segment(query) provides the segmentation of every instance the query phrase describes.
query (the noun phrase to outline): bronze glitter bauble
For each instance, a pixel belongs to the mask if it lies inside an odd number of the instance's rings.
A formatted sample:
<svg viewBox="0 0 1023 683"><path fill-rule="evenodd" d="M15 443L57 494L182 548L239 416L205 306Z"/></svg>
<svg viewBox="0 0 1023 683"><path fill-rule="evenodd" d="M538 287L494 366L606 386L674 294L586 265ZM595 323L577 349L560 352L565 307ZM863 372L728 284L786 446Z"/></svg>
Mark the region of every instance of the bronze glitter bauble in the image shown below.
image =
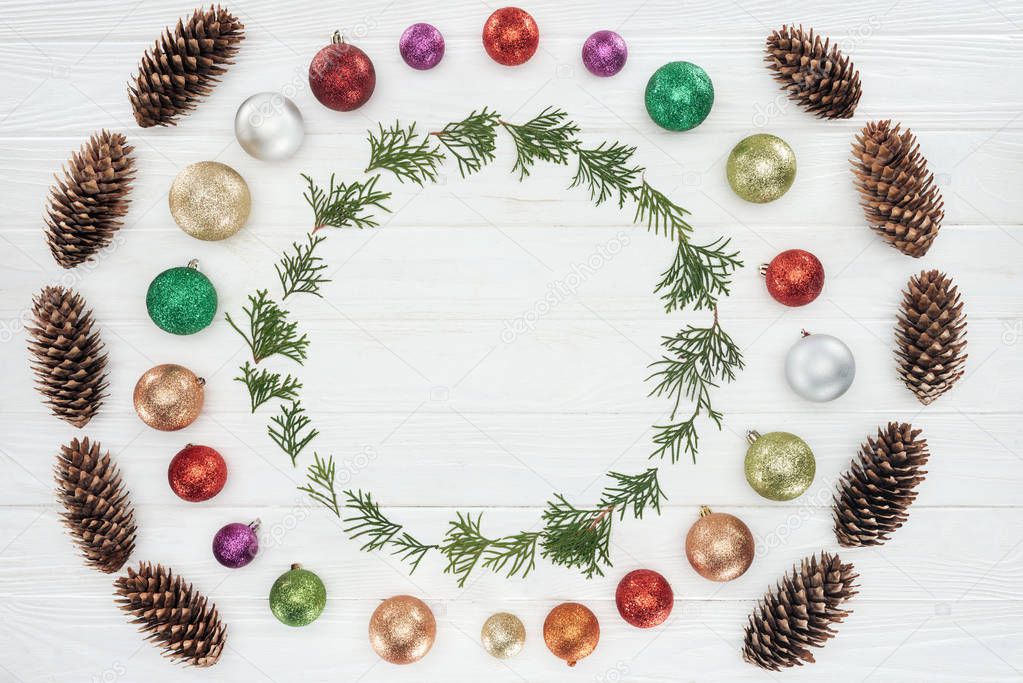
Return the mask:
<svg viewBox="0 0 1023 683"><path fill-rule="evenodd" d="M700 519L692 525L686 537L685 550L688 561L701 576L712 581L723 582L732 580L744 574L751 565L755 555L755 542L751 531L743 521L732 515L725 513L715 513L705 506L700 508Z"/></svg>
<svg viewBox="0 0 1023 683"><path fill-rule="evenodd" d="M618 584L615 597L617 609L624 620L631 625L640 628L650 628L661 624L668 618L674 605L674 596L671 586L663 576L657 572L645 569L639 569L628 573Z"/></svg>
<svg viewBox="0 0 1023 683"><path fill-rule="evenodd" d="M579 603L567 602L556 606L546 617L543 628L544 640L550 651L559 658L566 660L569 666L574 666L577 662L592 653L598 644L600 633L599 622L591 610Z"/></svg>
<svg viewBox="0 0 1023 683"><path fill-rule="evenodd" d="M773 432L762 435L755 431L751 431L746 434L750 445L745 456L745 472L748 483L760 495L771 500L780 501L791 500L801 495L813 482L815 475L815 457L809 446L796 435L785 432Z"/></svg>
<svg viewBox="0 0 1023 683"><path fill-rule="evenodd" d="M515 656L522 650L526 637L525 627L518 617L509 613L501 612L493 615L487 619L481 630L481 642L487 652L492 656L499 659L507 659Z"/></svg>
<svg viewBox="0 0 1023 683"><path fill-rule="evenodd" d="M504 7L495 11L489 16L484 25L482 35L483 44L489 56L497 62L506 66L515 66L523 64L531 58L537 49L539 41L539 29L534 19L528 12L516 7Z"/></svg>
<svg viewBox="0 0 1023 683"><path fill-rule="evenodd" d="M173 181L169 194L169 207L174 220L183 231L196 238L207 241L223 240L237 233L245 223L251 210L251 198L248 185L239 173L229 166L216 161L204 161L192 164L181 171Z"/></svg>
<svg viewBox="0 0 1023 683"><path fill-rule="evenodd" d="M205 446L189 444L174 456L168 468L168 481L175 494L184 500L191 502L201 502L214 497L221 491L226 483L228 472L226 463L221 455L215 449Z"/></svg>
<svg viewBox="0 0 1023 683"><path fill-rule="evenodd" d="M422 601L412 596L400 595L385 600L374 611L369 624L369 641L374 650L382 659L393 664L403 665L417 662L429 652L436 638L436 621L430 608Z"/></svg>
<svg viewBox="0 0 1023 683"><path fill-rule="evenodd" d="M196 376L190 369L174 364L163 364L154 367L144 373L137 382L133 395L134 407L141 420L151 427L163 431L175 431L188 426L197 418L203 406L205 380Z"/></svg>

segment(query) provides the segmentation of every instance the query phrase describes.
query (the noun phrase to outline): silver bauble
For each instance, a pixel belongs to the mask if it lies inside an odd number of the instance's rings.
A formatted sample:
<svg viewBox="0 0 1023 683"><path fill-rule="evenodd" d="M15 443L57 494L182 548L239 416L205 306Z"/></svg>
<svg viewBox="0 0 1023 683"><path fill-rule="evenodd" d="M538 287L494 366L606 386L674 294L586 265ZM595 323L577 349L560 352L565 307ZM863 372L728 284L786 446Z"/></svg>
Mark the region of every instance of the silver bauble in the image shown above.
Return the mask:
<svg viewBox="0 0 1023 683"><path fill-rule="evenodd" d="M294 155L301 145L304 137L304 126L302 114L295 103L290 99L278 93L270 92L262 92L249 97L238 108L235 119L235 135L242 148L250 155L258 159L271 161L284 160Z"/></svg>
<svg viewBox="0 0 1023 683"><path fill-rule="evenodd" d="M846 392L852 384L855 374L855 360L852 353L846 344L834 336L823 334L807 334L790 348L785 361L785 375L789 385L800 396L810 401L823 402L834 400Z"/></svg>

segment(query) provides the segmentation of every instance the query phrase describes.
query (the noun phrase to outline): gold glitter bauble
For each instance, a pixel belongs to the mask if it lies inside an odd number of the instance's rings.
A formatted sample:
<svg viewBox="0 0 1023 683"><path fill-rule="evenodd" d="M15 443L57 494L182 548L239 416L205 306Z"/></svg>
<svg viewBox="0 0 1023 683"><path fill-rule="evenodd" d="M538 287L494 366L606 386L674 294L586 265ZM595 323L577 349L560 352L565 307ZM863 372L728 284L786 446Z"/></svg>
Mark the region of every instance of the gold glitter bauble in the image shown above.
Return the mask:
<svg viewBox="0 0 1023 683"><path fill-rule="evenodd" d="M705 506L700 509L700 519L690 528L685 541L685 550L688 561L701 576L712 581L724 582L732 580L744 574L752 563L755 553L755 543L752 533L744 522L735 516L724 513L715 513Z"/></svg>
<svg viewBox="0 0 1023 683"><path fill-rule="evenodd" d="M779 137L768 134L756 134L743 139L732 149L727 162L727 179L734 192L744 200L755 203L766 203L776 200L786 193L792 185L796 176L796 157L791 147Z"/></svg>
<svg viewBox="0 0 1023 683"><path fill-rule="evenodd" d="M498 659L507 659L515 656L522 650L526 637L525 627L518 617L510 613L500 612L493 615L486 620L481 631L481 640L484 647L489 654Z"/></svg>
<svg viewBox="0 0 1023 683"><path fill-rule="evenodd" d="M794 499L804 493L814 480L816 464L814 454L808 445L796 435L785 432L772 432L762 435L755 431L751 431L746 434L750 445L745 456L745 475L750 486L762 496L774 501L786 501Z"/></svg>
<svg viewBox="0 0 1023 683"><path fill-rule="evenodd" d="M592 653L598 644L600 633L599 623L593 612L583 605L578 603L569 602L560 604L549 613L544 622L543 633L545 642L550 651L558 657L567 661L569 666L573 666L580 660Z"/></svg>
<svg viewBox="0 0 1023 683"><path fill-rule="evenodd" d="M369 641L374 650L382 659L393 664L409 664L419 661L429 652L436 638L436 621L430 608L422 601L412 596L400 595L389 598L379 605L372 615L369 625Z"/></svg>
<svg viewBox="0 0 1023 683"><path fill-rule="evenodd" d="M133 397L134 407L140 418L149 426L162 431L175 431L188 426L198 417L204 402L204 379L197 377L190 369L174 364L163 364L154 367L144 373L135 386Z"/></svg>
<svg viewBox="0 0 1023 683"><path fill-rule="evenodd" d="M196 238L208 241L223 240L235 234L243 227L250 213L251 199L248 185L239 173L229 166L215 161L204 161L190 165L179 173L172 183L169 195L169 207L174 220L183 231Z"/></svg>

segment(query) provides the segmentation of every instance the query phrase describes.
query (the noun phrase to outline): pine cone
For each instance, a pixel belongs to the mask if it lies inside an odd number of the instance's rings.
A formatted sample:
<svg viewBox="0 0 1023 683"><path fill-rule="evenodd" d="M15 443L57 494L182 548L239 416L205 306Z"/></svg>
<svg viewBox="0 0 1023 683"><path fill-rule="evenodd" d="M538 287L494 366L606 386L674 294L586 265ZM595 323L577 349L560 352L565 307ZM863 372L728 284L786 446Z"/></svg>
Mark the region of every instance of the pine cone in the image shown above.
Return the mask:
<svg viewBox="0 0 1023 683"><path fill-rule="evenodd" d="M57 484L57 494L64 507L62 517L73 538L85 556L86 564L107 573L119 571L133 551L136 531L133 506L124 487L117 467L111 460L109 453L100 454L101 445L86 438L81 442L75 437L68 446L62 446L54 471Z"/></svg>
<svg viewBox="0 0 1023 683"><path fill-rule="evenodd" d="M62 179L50 188L49 204L45 221L48 246L57 262L65 268L72 268L88 260L110 243L122 224L121 218L126 214L130 201L127 197L134 177L133 147L129 146L124 135L103 130L93 136L70 158Z"/></svg>
<svg viewBox="0 0 1023 683"><path fill-rule="evenodd" d="M919 153L919 144L911 131L900 132L900 125L891 126L891 121L869 122L857 136L852 147L854 157L851 161L866 221L875 232L907 256L920 257L927 253L938 233L944 216L942 196L935 185L933 173L928 171L926 159Z"/></svg>
<svg viewBox="0 0 1023 683"><path fill-rule="evenodd" d="M917 496L915 488L925 477L926 471L922 469L930 456L926 440L917 438L921 431L908 424L889 423L886 428L879 428L876 441L869 437L840 483L833 505L836 538L843 547L877 546L886 542L890 534L903 525L908 518L908 509Z"/></svg>
<svg viewBox="0 0 1023 683"><path fill-rule="evenodd" d="M838 556L822 551L819 561L815 554L803 560L800 567L793 567L792 575L786 574L776 588L768 591L750 616L745 632L744 660L765 669L778 671L782 668L816 661L809 647L820 647L837 634L831 625L841 621L852 612L838 607L857 593L853 582L858 577L852 564L843 564Z"/></svg>
<svg viewBox="0 0 1023 683"><path fill-rule="evenodd" d="M928 405L950 389L963 376L966 357L966 322L957 288L945 274L937 270L923 271L908 281L896 325L896 354L899 373L906 385L924 405Z"/></svg>
<svg viewBox="0 0 1023 683"><path fill-rule="evenodd" d="M819 118L838 119L852 118L861 96L861 86L858 72L848 58L842 55L837 45L830 45L830 39L823 40L811 29L806 33L801 25L797 28L784 26L767 37L765 62L772 71L775 79L787 93L788 97Z"/></svg>
<svg viewBox="0 0 1023 683"><path fill-rule="evenodd" d="M176 118L193 110L200 99L209 94L234 57L244 36L244 25L225 8L211 6L209 10L196 9L186 22L179 20L173 32L168 28L152 47L144 53L133 85L129 85L129 95L138 125L143 127L176 125Z"/></svg>
<svg viewBox="0 0 1023 683"><path fill-rule="evenodd" d="M129 567L126 575L119 576L114 583L118 604L122 610L134 616L131 623L138 624L140 632L147 634L146 639L158 646L169 659L199 667L208 667L216 664L226 644L226 627L220 619L215 605L169 569L143 561L136 570Z"/></svg>
<svg viewBox="0 0 1023 683"><path fill-rule="evenodd" d="M36 385L54 415L80 428L86 425L102 405L107 385L106 365L107 359L98 331L93 330L92 310L85 311L85 300L76 291L57 286L47 286L33 299L35 325L28 327L30 352L34 355L33 367L37 380Z"/></svg>

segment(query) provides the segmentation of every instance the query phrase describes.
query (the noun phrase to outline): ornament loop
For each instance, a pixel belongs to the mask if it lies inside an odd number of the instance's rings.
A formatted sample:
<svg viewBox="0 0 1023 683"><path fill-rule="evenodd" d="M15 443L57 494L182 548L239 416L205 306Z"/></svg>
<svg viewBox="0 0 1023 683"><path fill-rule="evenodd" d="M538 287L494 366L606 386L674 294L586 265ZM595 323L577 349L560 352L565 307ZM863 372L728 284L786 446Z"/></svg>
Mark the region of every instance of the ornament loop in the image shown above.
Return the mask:
<svg viewBox="0 0 1023 683"><path fill-rule="evenodd" d="M294 563L290 566L291 570L298 570L302 568L302 565L299 563Z"/></svg>
<svg viewBox="0 0 1023 683"><path fill-rule="evenodd" d="M764 263L759 266L758 271L761 277L766 277L767 272L770 264Z"/></svg>
<svg viewBox="0 0 1023 683"><path fill-rule="evenodd" d="M197 376L196 381L199 386L204 387L206 383L206 379L202 377L198 377Z"/></svg>
<svg viewBox="0 0 1023 683"><path fill-rule="evenodd" d="M261 525L261 519L257 518L248 524L248 525L254 532L258 531Z"/></svg>
<svg viewBox="0 0 1023 683"><path fill-rule="evenodd" d="M704 517L708 516L712 514L712 510L708 506L704 505L700 507L699 513L700 517Z"/></svg>
<svg viewBox="0 0 1023 683"><path fill-rule="evenodd" d="M754 430L747 430L746 435L747 442L751 445L761 437L761 435L758 431Z"/></svg>
<svg viewBox="0 0 1023 683"><path fill-rule="evenodd" d="M339 30L335 30L332 36L331 43L335 45L344 45L344 40L342 35Z"/></svg>
<svg viewBox="0 0 1023 683"><path fill-rule="evenodd" d="M805 329L801 329L801 337L805 338L811 335L811 333Z"/></svg>
<svg viewBox="0 0 1023 683"><path fill-rule="evenodd" d="M194 259L189 260L187 264L187 267L191 269L198 270L199 270L199 263L198 259Z"/></svg>

